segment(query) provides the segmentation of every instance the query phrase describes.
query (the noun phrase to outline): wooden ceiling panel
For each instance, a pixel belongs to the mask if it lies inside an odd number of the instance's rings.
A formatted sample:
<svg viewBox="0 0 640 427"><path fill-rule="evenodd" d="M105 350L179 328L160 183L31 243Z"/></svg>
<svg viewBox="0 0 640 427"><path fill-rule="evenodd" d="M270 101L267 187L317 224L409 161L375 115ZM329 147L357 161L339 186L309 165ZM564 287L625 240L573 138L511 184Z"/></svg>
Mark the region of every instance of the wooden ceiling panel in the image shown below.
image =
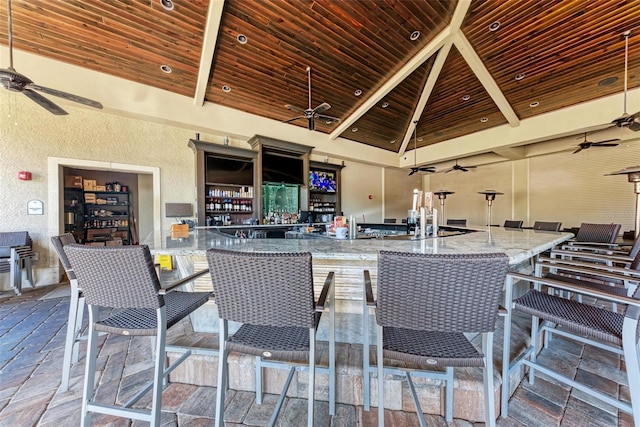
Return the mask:
<svg viewBox="0 0 640 427"><path fill-rule="evenodd" d="M189 96L194 95L208 5L206 1L181 2L172 12L164 10L157 2L141 1L119 2L37 1L25 1L13 0L12 5L14 47L68 63ZM0 2L0 21L6 23L6 2ZM0 36L5 45L7 37L7 25L0 25ZM164 64L169 65L174 71L170 74L161 73L160 66ZM19 71L20 63L14 64Z"/></svg>
<svg viewBox="0 0 640 427"><path fill-rule="evenodd" d="M625 30L634 30L629 40L629 64L631 70L640 66L640 2L636 0L620 2L596 0L540 2L504 2L497 0L488 0L479 2L474 2L462 30L521 119L526 118L622 91L624 74L624 41L621 36ZM598 82L608 77L617 77L619 81L609 86L598 86ZM499 28L492 32L488 27L494 22L500 22ZM639 85L638 79L630 79L630 88ZM515 75L523 72L524 78L516 81ZM535 108L528 106L536 100L540 105Z"/></svg>
<svg viewBox="0 0 640 427"><path fill-rule="evenodd" d="M433 60L429 60L411 74L364 115L349 129L344 132L341 137L349 139L388 150L399 152L405 134L410 125L411 117L430 71L433 65ZM359 130L353 133L354 128Z"/></svg>
<svg viewBox="0 0 640 427"><path fill-rule="evenodd" d="M472 0L460 29L449 27L456 10L466 10L454 0L225 0L209 76L201 77L199 70L206 26L218 24L206 21L211 0L175 1L174 11L166 11L157 0L98 1L94 0L13 0L14 48L190 97L194 96L198 78L208 79L204 100L282 122L300 114L286 108L285 104L308 109L307 65L312 68L312 108L326 101L332 107L324 113L353 123L339 136L397 153L430 72L434 69L435 55L429 57L423 50L437 51L441 43L459 43L458 31L468 40L473 53L465 52L467 63L454 44L436 81L418 125L419 146L429 145L507 123L498 105L505 111L513 125L524 119L623 91L624 51L623 30L633 30L629 42L629 88L640 87L640 0ZM0 43L7 45L6 0L0 0ZM316 120L316 131L330 133L339 125ZM164 63L174 71L166 75L159 70ZM604 78L618 79L609 85L598 85ZM295 120L290 125L306 127L306 120ZM237 35L245 34L249 42L240 44ZM409 40L413 31L421 32L417 40ZM612 119L622 114L623 106L612 114ZM496 31L488 29L493 22L500 23ZM453 37L440 39L448 29ZM232 89L229 93L221 91L225 84ZM420 58L410 68L404 69L415 58ZM517 73L524 73L524 79L515 80ZM516 120L508 113L513 108Z"/></svg>

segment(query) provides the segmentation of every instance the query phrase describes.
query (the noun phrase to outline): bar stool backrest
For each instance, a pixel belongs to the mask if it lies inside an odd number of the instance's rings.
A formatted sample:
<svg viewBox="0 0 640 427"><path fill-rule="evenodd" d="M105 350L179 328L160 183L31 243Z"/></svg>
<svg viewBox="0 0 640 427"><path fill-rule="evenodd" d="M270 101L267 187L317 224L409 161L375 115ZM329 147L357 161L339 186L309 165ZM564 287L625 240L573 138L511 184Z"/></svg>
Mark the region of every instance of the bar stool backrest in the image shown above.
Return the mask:
<svg viewBox="0 0 640 427"><path fill-rule="evenodd" d="M64 250L76 275L79 285L82 290L88 304L117 308L151 308L156 309L164 305L164 296L159 295L160 285L148 246L91 247L77 244L65 245Z"/></svg>
<svg viewBox="0 0 640 427"><path fill-rule="evenodd" d="M77 243L76 242L74 235L70 233L65 233L58 236L52 236L51 239L52 244L65 271L69 279L72 280L76 278L74 272L64 251L64 246Z"/></svg>
<svg viewBox="0 0 640 427"><path fill-rule="evenodd" d="M606 224L582 223L575 237L575 241L582 242L610 243L614 243L620 231L621 224Z"/></svg>
<svg viewBox="0 0 640 427"><path fill-rule="evenodd" d="M523 221L521 220L505 220L503 228L522 228L523 224Z"/></svg>
<svg viewBox="0 0 640 427"><path fill-rule="evenodd" d="M267 253L241 252L218 249L208 249L207 255L214 292L220 318L255 325L280 326L293 326L311 328L316 325L316 317L313 287L312 262L311 254L307 252L297 253Z"/></svg>
<svg viewBox="0 0 640 427"><path fill-rule="evenodd" d="M533 227L534 230L549 231L560 231L560 228L562 223L560 222L551 222L535 221Z"/></svg>
<svg viewBox="0 0 640 427"><path fill-rule="evenodd" d="M376 315L378 325L417 330L456 332L487 332L495 330L498 308L508 268L508 256L500 253L461 255L437 254L418 254L412 253L380 251L378 261L378 273Z"/></svg>

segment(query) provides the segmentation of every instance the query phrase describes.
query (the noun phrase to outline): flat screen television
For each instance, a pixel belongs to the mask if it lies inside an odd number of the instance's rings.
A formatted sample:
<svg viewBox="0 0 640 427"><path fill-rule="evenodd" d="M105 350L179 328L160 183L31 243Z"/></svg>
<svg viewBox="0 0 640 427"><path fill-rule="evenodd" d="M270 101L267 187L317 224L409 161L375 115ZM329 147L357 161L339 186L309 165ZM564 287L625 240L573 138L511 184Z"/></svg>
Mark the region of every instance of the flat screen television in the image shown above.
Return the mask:
<svg viewBox="0 0 640 427"><path fill-rule="evenodd" d="M253 162L249 161L224 157L211 156L207 156L206 161L206 183L245 185L253 186Z"/></svg>
<svg viewBox="0 0 640 427"><path fill-rule="evenodd" d="M302 158L291 156L287 156L265 152L262 155L262 178L263 182L280 183L295 184L299 185L304 184L303 162Z"/></svg>
<svg viewBox="0 0 640 427"><path fill-rule="evenodd" d="M321 171L317 170L315 171L313 170L309 172L309 187L311 191L332 192L336 192L337 186L334 172Z"/></svg>

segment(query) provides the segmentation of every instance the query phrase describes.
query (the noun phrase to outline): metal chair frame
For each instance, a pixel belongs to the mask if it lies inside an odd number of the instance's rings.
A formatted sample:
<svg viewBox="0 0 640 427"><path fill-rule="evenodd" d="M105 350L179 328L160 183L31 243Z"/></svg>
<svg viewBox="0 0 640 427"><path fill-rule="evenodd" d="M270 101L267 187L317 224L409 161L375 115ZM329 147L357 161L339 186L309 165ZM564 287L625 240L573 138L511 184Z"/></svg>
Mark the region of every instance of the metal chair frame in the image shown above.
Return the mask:
<svg viewBox="0 0 640 427"><path fill-rule="evenodd" d="M444 274L431 268L432 274L417 274L418 270L406 274L401 281L422 282L427 296L432 296L432 288L441 287L443 282L448 287L434 292L452 295L462 289L448 289L454 283L458 283L464 279L455 268L456 264L465 263L475 264L478 273L487 275L483 282L486 301L491 301L495 307L485 307L485 316L478 314L470 315L461 323L473 324L472 328L464 332L482 333L482 348L477 357L482 360L485 400L485 421L487 426L495 426L494 382L493 377L493 333L498 313L498 305L508 267L508 259L505 254L448 255L414 254L380 251L378 265L378 301L374 300L369 270L364 272L363 325L363 395L364 409L368 411L370 407L370 374L376 371L378 375L378 426L384 426L384 374L402 375L407 379L408 384L421 426L425 427L426 424L411 376L445 380L445 419L448 423L453 421L453 383L455 366L468 366L461 361L449 364L441 360L437 360L437 356L430 356L426 363L445 368L445 372L429 370L384 367L384 327L395 327L386 320L379 318L380 285L385 286L380 280L388 258L402 259L405 269L411 265L428 263L430 259L443 261L452 266L453 273L449 272ZM370 366L369 317L369 309L376 309L377 327L377 366ZM460 332L460 322L448 328L436 324L438 319L430 328L421 321L410 328L419 331ZM488 312L494 313L491 327L485 326L476 331L479 322L487 322L486 317ZM412 312L412 317L423 317L417 312ZM449 355L448 359L454 359L456 355ZM408 324L399 328L407 328ZM394 314L390 319L398 316Z"/></svg>
<svg viewBox="0 0 640 427"><path fill-rule="evenodd" d="M533 385L536 371L541 372L555 379L632 415L636 423L640 423L640 366L638 351L638 321L640 317L640 290L636 289L632 297L616 295L589 286L515 273L507 275L507 284L505 294L507 313L505 320L502 377L509 378L510 372L521 368L521 364L529 367L529 382ZM631 399L631 403L624 402L556 372L536 361L536 357L540 350L540 337L542 333L563 335L580 342L619 354L624 356ZM524 311L532 316L531 331L531 345L516 360L510 361L510 349L511 319L514 310ZM627 306L625 314L619 314L596 306L541 292L542 286L561 291L584 295L618 304ZM516 281L525 281L533 284L533 290L512 302L513 286ZM509 387L503 382L501 401L501 415L506 418L508 414ZM578 267L556 263L557 269L566 268L578 273ZM580 315L565 318L565 312L579 311ZM555 324L560 324L564 327L563 331L556 329ZM629 276L617 276L621 280L628 280ZM621 325L619 331L614 325L617 321Z"/></svg>
<svg viewBox="0 0 640 427"><path fill-rule="evenodd" d="M81 335L82 325L84 318L84 313L85 299L79 287L75 275L63 248L65 245L77 243L72 233L65 233L58 236L52 236L51 239L52 244L67 275L70 285L70 302L63 360L61 391L67 391L69 387L70 376L70 372L72 365L77 363L79 358L79 342L87 339L86 335Z"/></svg>
<svg viewBox="0 0 640 427"><path fill-rule="evenodd" d="M207 273L208 269L197 272L162 289L148 246L92 247L75 244L67 244L63 248L86 302L89 316L88 340L81 417L81 426L91 425L92 413L100 413L149 422L153 427L160 426L162 392L166 382L166 376L192 354L192 349L166 345L166 330L211 299L211 292L178 292L177 289ZM153 381L122 405L99 403L95 400L95 378L99 331L128 336L155 336L154 367ZM152 391L151 411L131 407L149 391ZM166 353L168 349L184 353L171 366L167 366ZM99 306L121 309L105 319L99 319Z"/></svg>
<svg viewBox="0 0 640 427"><path fill-rule="evenodd" d="M268 425L275 425L293 376L298 371L307 371L309 379L308 390L308 426L312 426L314 415L315 373L329 374L329 415L335 415L336 384L335 355L335 279L333 271L328 274L318 300L314 302L311 257L311 253L247 253L217 249L209 249L206 254L217 299L219 320L219 356L215 426L224 426L224 408L226 389L228 385L228 368L227 359L230 351L237 351L255 356L256 382L256 403L262 404L262 368L267 367L290 370L278 399ZM316 332L321 314L329 307L329 367L316 366ZM248 335L273 336L283 336L287 346L291 344L286 339L286 334L293 329L300 331L308 329L308 348L291 349L272 347L273 343L266 338L259 340ZM228 321L242 322L240 329L233 335L229 336ZM280 304L269 304L266 300L268 295L275 296L281 295ZM306 308L296 303L309 304ZM299 359L306 359L306 364L302 363Z"/></svg>

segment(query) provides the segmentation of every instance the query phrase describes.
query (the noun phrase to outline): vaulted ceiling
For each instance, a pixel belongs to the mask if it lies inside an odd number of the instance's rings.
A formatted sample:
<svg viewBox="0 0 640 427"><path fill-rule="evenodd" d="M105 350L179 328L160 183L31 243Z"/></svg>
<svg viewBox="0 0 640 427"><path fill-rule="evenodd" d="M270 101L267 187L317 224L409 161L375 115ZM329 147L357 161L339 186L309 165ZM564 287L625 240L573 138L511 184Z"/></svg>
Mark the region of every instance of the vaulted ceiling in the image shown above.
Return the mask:
<svg viewBox="0 0 640 427"><path fill-rule="evenodd" d="M282 122L305 115L304 111L329 103L318 111L322 116L314 120L315 131L347 139L402 155L408 148L428 146L499 126L519 127L523 120L624 91L625 31L630 30L628 88L640 87L640 0L400 0L224 0L166 0L88 1L12 0L13 48L189 97L199 104L213 103ZM0 41L7 44L6 1L0 1ZM289 121L289 126L308 127L308 117ZM623 114L623 103L604 124ZM310 71L312 92L309 98L307 67ZM0 58L0 65L7 67L6 58Z"/></svg>

